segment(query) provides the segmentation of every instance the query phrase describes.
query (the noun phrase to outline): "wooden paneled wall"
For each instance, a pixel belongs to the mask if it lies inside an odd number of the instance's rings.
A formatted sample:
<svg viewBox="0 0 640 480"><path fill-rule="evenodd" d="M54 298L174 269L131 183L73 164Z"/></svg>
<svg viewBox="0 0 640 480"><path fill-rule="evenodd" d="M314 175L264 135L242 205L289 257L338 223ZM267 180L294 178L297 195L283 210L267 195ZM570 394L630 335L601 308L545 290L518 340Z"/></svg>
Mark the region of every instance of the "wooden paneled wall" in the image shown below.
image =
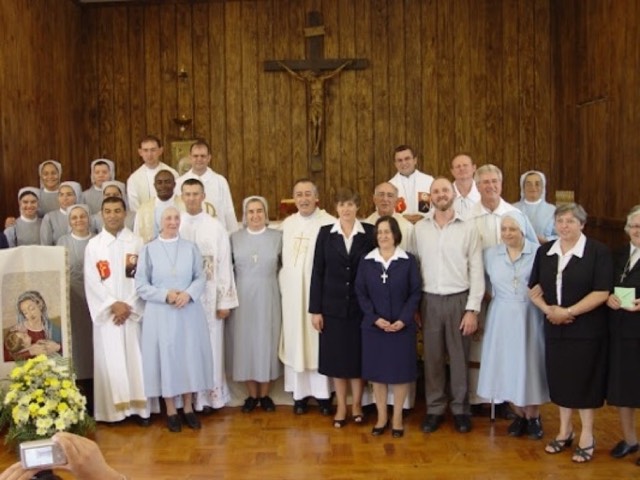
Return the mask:
<svg viewBox="0 0 640 480"><path fill-rule="evenodd" d="M229 178L238 212L242 197L259 192L270 200L273 216L278 199L289 196L293 179L310 175L319 184L323 204L337 186L350 184L364 196L363 214L370 210L373 185L393 175L392 148L399 143L413 144L420 154L420 168L432 174L448 174L448 160L457 151L469 151L480 165L491 161L505 170L504 198L517 200L519 173L533 167L548 172L550 201L556 189L573 190L599 225L616 227L630 206L640 201L632 179L638 178L639 124L639 2L635 0L277 0L196 1L172 0L81 6L72 0L5 0L0 3L0 135L4 181L2 213L15 213L15 194L20 185L36 183L36 165L45 158L58 158L65 166L65 177L88 182L88 161L102 155L115 160L122 181L138 166L137 140L147 132L159 135L167 144L180 135L172 118L183 114L194 119L187 136L205 136L213 145L213 168ZM304 85L283 72L264 72L263 60L306 58L303 31L308 11L321 11L326 28L324 56L369 58L370 66L366 70L346 71L327 82L323 172L311 173L308 166L307 95ZM188 76L182 80L177 75L182 66Z"/></svg>
<svg viewBox="0 0 640 480"><path fill-rule="evenodd" d="M167 142L179 135L173 118L182 113L193 119L191 135L208 138L213 147L215 169L229 178L237 208L243 196L256 193L266 195L272 206L289 195L293 179L308 175L318 182L324 203L336 187L349 184L364 196L363 214L371 209L371 193L375 184L393 176L392 147L407 142L419 151L421 168L432 174L448 174L448 161L458 150L471 152L478 164L493 162L505 170L505 196L515 201L519 172L534 167L550 172L554 148L552 131L553 105L550 7L548 0L323 0L257 0L253 1L171 2L141 6L104 6L85 9L83 19L85 125L88 129L83 158L103 156L116 159L121 179L138 166L135 140L148 131L158 134ZM312 175L308 169L307 96L304 85L283 72L264 72L263 60L306 58L304 33L307 11L321 11L326 28L324 55L329 58L357 57L370 59L369 69L345 72L327 82L325 113L324 171ZM177 75L183 66L188 76L182 80Z"/></svg>
<svg viewBox="0 0 640 480"><path fill-rule="evenodd" d="M640 178L640 26L640 3L636 0L613 1L609 0L567 0L554 5L555 19L552 29L553 44L557 45L555 52L557 109L556 136L558 173L557 178L559 188L575 191L577 200L584 205L590 216L591 232L611 244L617 243L625 237L621 233L626 215L632 206L640 203L640 190L637 185Z"/></svg>
<svg viewBox="0 0 640 480"><path fill-rule="evenodd" d="M0 215L17 214L17 192L20 187L28 185L38 186L37 164L46 159L57 159L63 163L65 179L81 178L85 170L78 155L85 140L81 118L83 99L81 93L83 67L79 61L81 11L71 0L7 0L0 2L0 166L3 180L0 195Z"/></svg>

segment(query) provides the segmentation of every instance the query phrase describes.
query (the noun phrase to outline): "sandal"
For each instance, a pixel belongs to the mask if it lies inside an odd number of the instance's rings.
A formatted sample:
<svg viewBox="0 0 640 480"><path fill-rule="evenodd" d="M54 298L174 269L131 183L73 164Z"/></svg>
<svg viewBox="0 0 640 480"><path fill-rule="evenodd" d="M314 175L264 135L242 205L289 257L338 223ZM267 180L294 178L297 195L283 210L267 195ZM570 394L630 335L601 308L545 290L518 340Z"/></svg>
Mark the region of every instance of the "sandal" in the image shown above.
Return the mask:
<svg viewBox="0 0 640 480"><path fill-rule="evenodd" d="M545 448L545 452L548 454L557 454L563 452L567 448L571 446L574 439L574 431L565 439L555 439L548 443Z"/></svg>
<svg viewBox="0 0 640 480"><path fill-rule="evenodd" d="M333 422L333 427L338 429L342 428L347 424L347 420L345 419L340 420L336 419L334 419Z"/></svg>
<svg viewBox="0 0 640 480"><path fill-rule="evenodd" d="M596 443L594 438L592 444L584 448L579 446L576 447L572 460L575 463L586 463L592 461Z"/></svg>

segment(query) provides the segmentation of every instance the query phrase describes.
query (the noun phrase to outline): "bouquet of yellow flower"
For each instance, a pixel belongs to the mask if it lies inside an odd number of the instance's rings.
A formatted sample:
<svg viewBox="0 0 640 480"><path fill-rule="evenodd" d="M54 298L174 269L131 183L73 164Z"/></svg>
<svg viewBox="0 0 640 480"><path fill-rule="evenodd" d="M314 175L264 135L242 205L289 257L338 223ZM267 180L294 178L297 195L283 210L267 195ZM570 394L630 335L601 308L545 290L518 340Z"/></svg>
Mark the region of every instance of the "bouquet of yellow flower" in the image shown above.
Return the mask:
<svg viewBox="0 0 640 480"><path fill-rule="evenodd" d="M66 360L59 356L39 355L18 364L10 374L11 385L5 395L0 418L0 425L9 427L4 443L15 444L29 440L49 438L58 431L66 431L85 436L95 428L95 423L86 411L86 399L77 388L74 375Z"/></svg>

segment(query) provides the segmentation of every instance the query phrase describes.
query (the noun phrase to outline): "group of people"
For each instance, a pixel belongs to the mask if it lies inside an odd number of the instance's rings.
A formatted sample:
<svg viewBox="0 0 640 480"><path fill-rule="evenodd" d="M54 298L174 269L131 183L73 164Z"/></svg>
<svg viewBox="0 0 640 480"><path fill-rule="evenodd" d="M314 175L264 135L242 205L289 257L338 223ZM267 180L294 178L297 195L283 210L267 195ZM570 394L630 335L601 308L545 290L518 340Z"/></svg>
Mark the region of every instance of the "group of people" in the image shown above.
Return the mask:
<svg viewBox="0 0 640 480"><path fill-rule="evenodd" d="M421 430L435 433L450 409L456 431L470 432L472 405L510 403L515 413L507 434L540 439L544 435L539 406L551 400L559 406L560 423L557 435L544 447L547 454L561 453L576 441L573 462L591 461L596 446L593 434L594 410L606 401L619 407L624 438L610 453L618 458L639 450L634 428L634 408L640 405L640 389L628 383L639 363L636 323L640 306L635 289L639 286L640 206L630 212L626 228L632 243L613 260L606 246L582 234L587 215L577 203L556 208L545 201L546 176L534 170L521 175L521 200L512 206L502 198L502 171L492 164L477 168L469 154L458 154L450 161L452 181L417 171L417 156L409 145L401 145L393 152L397 175L374 188L375 213L360 221L360 195L342 187L335 193L336 218L320 208L317 188L309 178L295 181L292 197L298 210L275 228L268 228L268 205L264 198L252 195L243 201L242 227L239 231L227 182L210 168L211 152L204 140L191 145L191 170L182 176L160 161L162 146L156 137L144 137L138 151L144 162L124 186L114 181L114 163L101 158L92 163L93 186L83 193L71 182L60 182L61 166L52 160L40 166L42 189L23 188L19 195L21 215L5 231L10 245L37 243L33 224L41 221L39 238L68 247L77 273L76 292L86 294L85 310L72 312L73 348L75 365L93 365L96 420L114 422L135 414L144 426L163 397L170 431L201 427L196 412L219 408L230 400L226 377L246 383L247 393L242 412L276 409L269 394L271 383L284 373L284 390L292 393L294 414L306 414L312 398L337 429L364 422L363 404L368 401L366 383L371 381L377 416L371 435L404 436L403 409L413 404L417 374L416 332L422 328L426 410ZM87 306L93 323L92 350L77 325L87 321ZM571 409L579 409L582 431L574 433ZM58 204L52 209L51 194L57 190ZM393 404L391 420L386 410Z"/></svg>

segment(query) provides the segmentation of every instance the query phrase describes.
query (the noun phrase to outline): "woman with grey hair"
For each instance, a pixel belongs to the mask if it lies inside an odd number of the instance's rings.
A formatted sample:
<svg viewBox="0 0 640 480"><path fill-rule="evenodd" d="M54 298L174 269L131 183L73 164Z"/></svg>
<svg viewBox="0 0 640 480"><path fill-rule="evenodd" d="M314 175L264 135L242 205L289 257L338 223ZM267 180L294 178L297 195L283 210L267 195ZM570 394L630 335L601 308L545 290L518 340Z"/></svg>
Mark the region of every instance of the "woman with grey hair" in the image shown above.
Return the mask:
<svg viewBox="0 0 640 480"><path fill-rule="evenodd" d="M530 221L535 231L539 241L542 244L557 238L554 226L554 215L556 207L545 200L546 194L546 176L540 171L534 170L530 170L521 175L520 180L520 201L515 203L514 206L524 213Z"/></svg>
<svg viewBox="0 0 640 480"><path fill-rule="evenodd" d="M637 375L640 370L640 300L638 294L640 289L640 220L640 205L635 205L627 217L625 228L631 242L615 252L613 258L613 271L614 291L608 297L610 336L610 357L607 399L608 404L618 407L623 438L609 453L615 458L622 458L639 450L638 439L635 430L635 409L640 407L640 382ZM640 466L640 459L635 463Z"/></svg>
<svg viewBox="0 0 640 480"><path fill-rule="evenodd" d="M71 232L59 238L56 245L66 247L70 270L70 304L72 340L72 350L74 367L77 378L81 380L93 378L93 326L85 295L84 282L84 253L89 240L94 236L90 228L90 208L83 204L76 204L66 209Z"/></svg>
<svg viewBox="0 0 640 480"><path fill-rule="evenodd" d="M593 433L594 410L603 405L606 391L607 361L607 337L608 331L606 302L612 285L612 265L611 254L606 246L585 236L582 232L588 215L580 205L571 203L556 208L554 223L559 237L555 242L549 242L538 249L529 282L531 299L546 317L545 330L546 370L551 400L559 406L560 427L557 436L544 448L548 454L558 454L571 445L574 439L574 430L572 424L572 410L578 408L582 426L577 446L571 460L580 463L589 462L593 457L596 442Z"/></svg>
<svg viewBox="0 0 640 480"><path fill-rule="evenodd" d="M277 275L281 265L282 232L268 228L268 205L266 200L259 196L251 196L243 200L243 224L245 228L235 232L231 236L232 251L239 305L232 313L226 329L226 342L227 364L233 380L247 383L248 396L242 408L243 413L249 413L259 405L266 411L275 411L275 405L269 395L270 383L282 374L282 366L278 357L278 350L281 327L281 300Z"/></svg>

